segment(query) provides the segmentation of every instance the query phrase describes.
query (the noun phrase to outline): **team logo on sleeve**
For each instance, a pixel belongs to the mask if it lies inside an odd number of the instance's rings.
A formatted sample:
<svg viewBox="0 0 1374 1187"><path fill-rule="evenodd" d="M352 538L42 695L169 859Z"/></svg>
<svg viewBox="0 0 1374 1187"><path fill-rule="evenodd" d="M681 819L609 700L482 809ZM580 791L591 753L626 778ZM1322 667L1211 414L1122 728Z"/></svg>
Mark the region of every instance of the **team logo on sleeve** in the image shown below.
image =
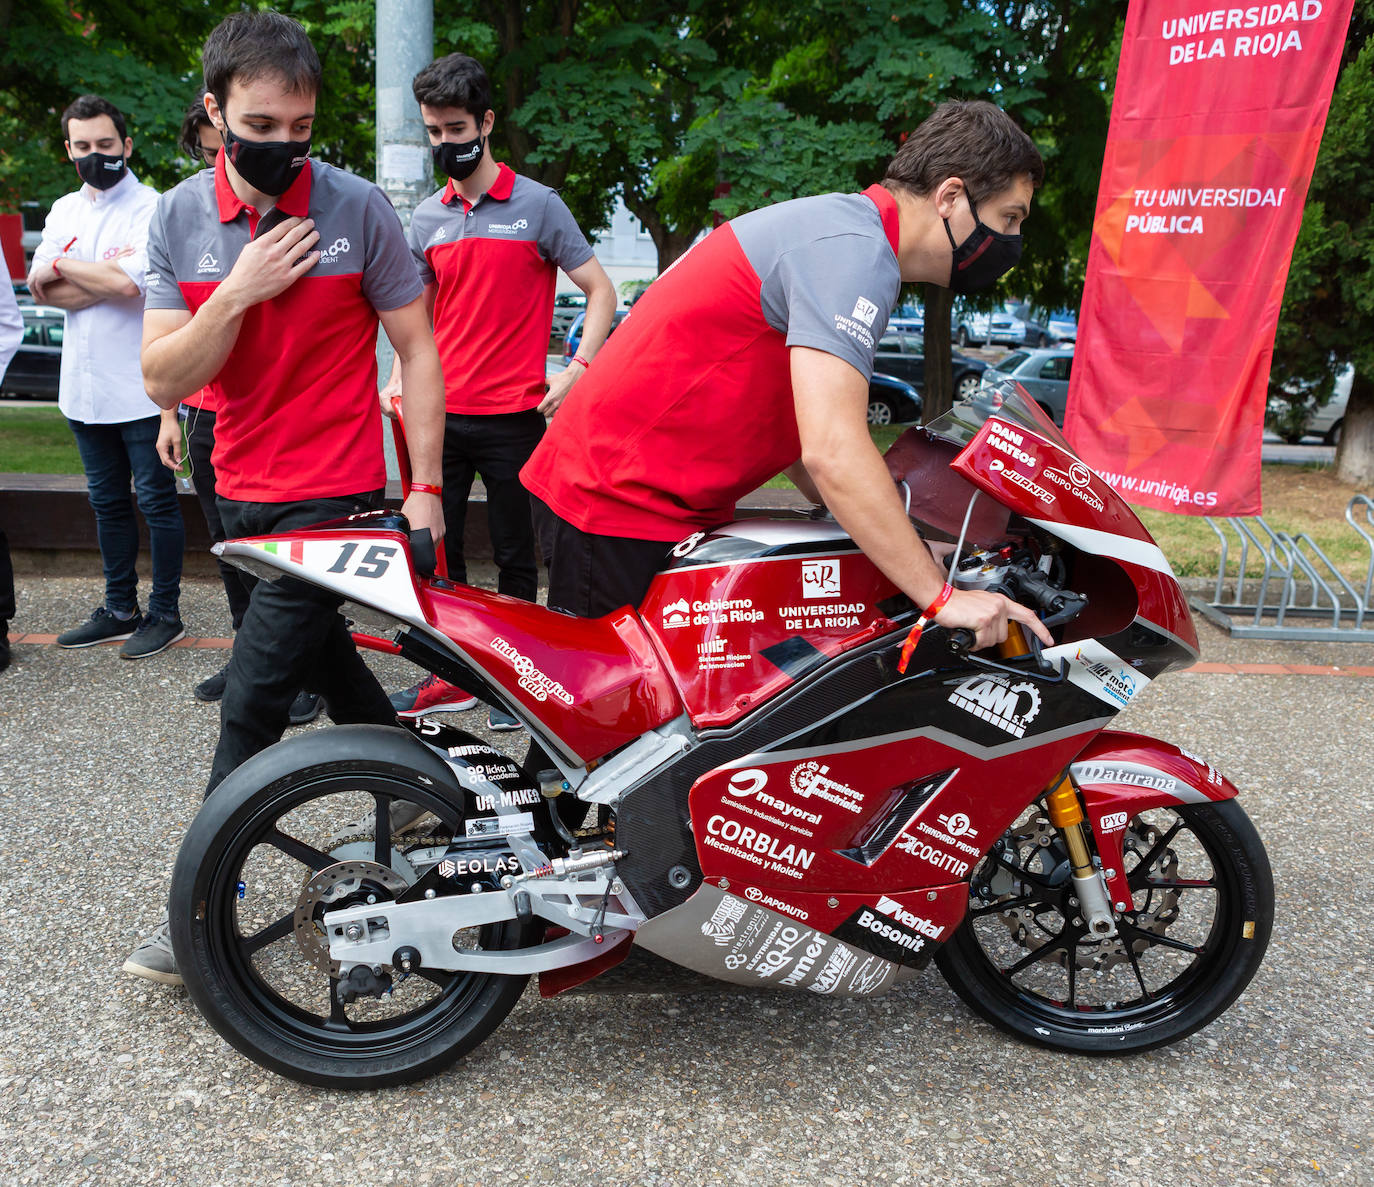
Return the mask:
<svg viewBox="0 0 1374 1187"><path fill-rule="evenodd" d="M197 269L197 274L212 273L220 271L220 264L211 251L207 250L202 256L198 262Z"/></svg>
<svg viewBox="0 0 1374 1187"><path fill-rule="evenodd" d="M878 311L878 305L861 296L857 299L851 316L871 328Z"/></svg>

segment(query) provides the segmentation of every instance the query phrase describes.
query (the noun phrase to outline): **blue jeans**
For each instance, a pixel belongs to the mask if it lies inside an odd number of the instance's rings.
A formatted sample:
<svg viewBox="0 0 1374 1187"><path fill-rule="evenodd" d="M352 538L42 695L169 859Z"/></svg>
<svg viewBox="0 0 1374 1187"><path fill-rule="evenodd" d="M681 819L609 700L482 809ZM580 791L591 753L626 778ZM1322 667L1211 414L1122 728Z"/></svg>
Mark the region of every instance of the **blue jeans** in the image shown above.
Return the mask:
<svg viewBox="0 0 1374 1187"><path fill-rule="evenodd" d="M136 564L139 536L130 489L130 478L149 534L153 580L148 610L162 617L179 618L179 590L185 544L185 533L172 472L162 465L155 451L160 419L155 416L116 424L91 424L69 420L84 465L90 503L94 512L106 586L105 607L114 613L127 614L138 609Z"/></svg>

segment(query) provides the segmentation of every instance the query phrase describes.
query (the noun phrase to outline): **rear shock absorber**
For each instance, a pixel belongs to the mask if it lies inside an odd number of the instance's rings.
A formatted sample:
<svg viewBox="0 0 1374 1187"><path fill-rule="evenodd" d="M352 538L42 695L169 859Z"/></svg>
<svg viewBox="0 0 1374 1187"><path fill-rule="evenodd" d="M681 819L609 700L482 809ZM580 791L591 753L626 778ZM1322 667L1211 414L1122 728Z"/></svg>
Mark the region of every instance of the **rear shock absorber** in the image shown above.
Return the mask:
<svg viewBox="0 0 1374 1187"><path fill-rule="evenodd" d="M1083 918L1092 934L1103 938L1115 935L1116 931L1105 883L1092 861L1083 826L1085 818L1076 789L1066 773L1056 787L1047 794L1047 804L1050 821L1063 838L1069 857L1075 893Z"/></svg>

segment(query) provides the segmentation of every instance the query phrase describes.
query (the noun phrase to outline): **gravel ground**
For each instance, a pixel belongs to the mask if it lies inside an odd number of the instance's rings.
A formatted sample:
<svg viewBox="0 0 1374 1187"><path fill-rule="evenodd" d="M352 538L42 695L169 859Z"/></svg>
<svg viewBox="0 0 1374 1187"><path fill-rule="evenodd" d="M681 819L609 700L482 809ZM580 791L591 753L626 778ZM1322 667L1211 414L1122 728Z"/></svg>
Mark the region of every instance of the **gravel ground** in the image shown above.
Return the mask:
<svg viewBox="0 0 1374 1187"><path fill-rule="evenodd" d="M121 960L158 918L176 845L201 798L218 714L190 697L190 687L221 664L224 652L177 649L135 664L106 648L72 652L25 645L0 681L0 853L6 933L0 963L9 1039L0 1055L0 1182L294 1184L313 1178L349 1183L881 1183L1060 1184L1370 1183L1374 1052L1370 931L1349 915L1350 871L1369 870L1368 822L1374 810L1374 679L1307 676L1177 675L1158 684L1119 724L1180 742L1232 776L1268 844L1278 886L1278 917L1266 964L1244 998L1207 1030L1174 1047L1127 1059L1066 1058L1016 1044L972 1017L931 969L880 1001L852 1002L714 987L651 963L607 982L606 990L541 1001L533 988L488 1043L447 1073L407 1090L349 1095L308 1089L266 1073L233 1052L202 1021L184 995L121 975ZM21 630L53 633L82 620L101 595L98 581L20 576ZM1374 646L1240 644L1203 625L1205 660L1371 664ZM198 635L228 634L219 587L206 581L187 588L185 617ZM414 678L402 661L373 656L388 688Z"/></svg>

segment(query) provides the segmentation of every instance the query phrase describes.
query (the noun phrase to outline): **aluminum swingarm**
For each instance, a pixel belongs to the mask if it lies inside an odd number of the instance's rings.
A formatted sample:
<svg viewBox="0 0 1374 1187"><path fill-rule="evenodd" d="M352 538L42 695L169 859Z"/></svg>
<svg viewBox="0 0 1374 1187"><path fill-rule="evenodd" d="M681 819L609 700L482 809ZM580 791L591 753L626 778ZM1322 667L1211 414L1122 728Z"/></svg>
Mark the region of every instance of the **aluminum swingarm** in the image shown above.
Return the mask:
<svg viewBox="0 0 1374 1187"><path fill-rule="evenodd" d="M646 919L615 874L612 862L624 854L605 852L557 858L532 869L521 849L538 856L538 850L527 843L513 845L528 872L502 879L502 888L403 903L365 905L328 912L323 918L331 960L338 961L341 976L357 966L394 966L411 973L400 953L405 949L418 953L418 967L436 970L528 975L584 963L636 931ZM492 951L455 947L455 935L462 930L535 915L572 933L531 948Z"/></svg>

